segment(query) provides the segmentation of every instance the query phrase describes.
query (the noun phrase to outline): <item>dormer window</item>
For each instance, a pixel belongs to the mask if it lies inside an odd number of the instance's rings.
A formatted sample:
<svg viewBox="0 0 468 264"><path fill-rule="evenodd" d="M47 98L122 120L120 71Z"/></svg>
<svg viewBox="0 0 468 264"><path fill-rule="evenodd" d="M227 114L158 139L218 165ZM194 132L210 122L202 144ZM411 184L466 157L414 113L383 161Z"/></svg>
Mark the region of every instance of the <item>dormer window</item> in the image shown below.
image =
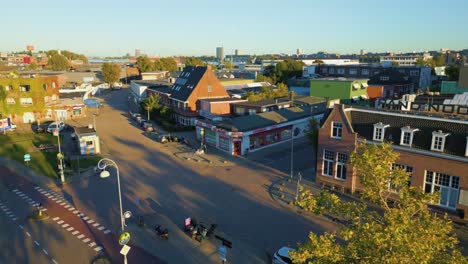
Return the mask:
<svg viewBox="0 0 468 264"><path fill-rule="evenodd" d="M343 123L339 122L332 122L332 133L331 137L334 138L341 139L342 137L342 133Z"/></svg>
<svg viewBox="0 0 468 264"><path fill-rule="evenodd" d="M418 131L418 129L411 128L408 126L401 128L401 132L400 145L409 146L411 146L413 141L414 136L414 132Z"/></svg>
<svg viewBox="0 0 468 264"><path fill-rule="evenodd" d="M374 124L374 129L373 140L376 141L383 141L385 133L385 129L390 126L388 125L386 125L381 122Z"/></svg>
<svg viewBox="0 0 468 264"><path fill-rule="evenodd" d="M431 150L436 151L443 152L446 138L449 134L450 133L443 133L440 129L439 131L435 131L432 133L432 137Z"/></svg>

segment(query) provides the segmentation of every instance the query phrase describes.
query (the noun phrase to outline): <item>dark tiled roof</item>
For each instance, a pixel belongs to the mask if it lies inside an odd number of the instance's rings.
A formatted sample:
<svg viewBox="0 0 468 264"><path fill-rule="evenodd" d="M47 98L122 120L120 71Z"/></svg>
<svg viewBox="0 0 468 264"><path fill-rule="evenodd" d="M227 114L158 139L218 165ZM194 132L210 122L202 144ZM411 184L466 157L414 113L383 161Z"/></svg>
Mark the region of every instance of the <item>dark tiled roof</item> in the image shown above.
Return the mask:
<svg viewBox="0 0 468 264"><path fill-rule="evenodd" d="M216 124L217 127L227 129L225 130L236 132L242 132L249 131L268 126L278 124L311 116L311 112L308 108L304 109L296 107L281 109L277 111L266 112L261 114L244 116L239 117L222 121Z"/></svg>
<svg viewBox="0 0 468 264"><path fill-rule="evenodd" d="M385 131L385 140L390 141L397 145L400 145L401 128L408 126L415 129L420 129L414 134L413 147L419 149L430 150L432 141L432 132L440 130L445 133L451 133L446 137L445 146L445 152L449 154L460 156L464 156L467 142L468 130L468 122L464 121L451 122L451 120L444 121L439 118L432 118L428 117L422 118L411 114L395 116L385 112L374 113L376 112L362 112L352 110L349 115L351 119L352 128L361 136L372 142L374 126L374 124L381 122L385 125L390 125Z"/></svg>
<svg viewBox="0 0 468 264"><path fill-rule="evenodd" d="M198 84L201 79L207 70L207 67L201 66L194 67L192 66L187 66L176 81L172 88L171 94L171 98L182 101L187 101L192 92Z"/></svg>
<svg viewBox="0 0 468 264"><path fill-rule="evenodd" d="M147 88L150 90L152 90L160 93L171 94L172 90L170 86L151 86Z"/></svg>
<svg viewBox="0 0 468 264"><path fill-rule="evenodd" d="M412 83L408 76L403 73L402 73L397 70L392 68L388 68L377 74L371 77L369 81L368 82L369 85L403 85L410 84ZM381 77L389 77L388 80L381 80Z"/></svg>
<svg viewBox="0 0 468 264"><path fill-rule="evenodd" d="M245 99L235 98L227 97L223 97L225 98L210 98L198 99L202 101L213 102L224 102L241 101L245 101Z"/></svg>

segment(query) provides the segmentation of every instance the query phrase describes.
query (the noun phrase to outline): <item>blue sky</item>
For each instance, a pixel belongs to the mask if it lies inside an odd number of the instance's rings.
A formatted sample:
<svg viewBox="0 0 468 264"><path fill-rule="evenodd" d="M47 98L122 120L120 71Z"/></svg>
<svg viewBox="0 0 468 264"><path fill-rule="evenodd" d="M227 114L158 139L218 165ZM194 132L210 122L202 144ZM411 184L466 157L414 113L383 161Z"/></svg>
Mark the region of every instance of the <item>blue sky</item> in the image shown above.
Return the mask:
<svg viewBox="0 0 468 264"><path fill-rule="evenodd" d="M223 45L227 55L239 49L246 54L284 53L295 53L297 48L303 48L307 54L322 51L345 53L359 53L360 48L369 51L388 51L403 52L441 49L439 48L460 49L468 48L468 1L464 0L319 0L238 0L234 1L212 0L93 0L41 0L16 0L0 4L2 19L0 26L0 51L23 50L28 43L41 50L56 49L66 49L92 56L116 56L134 52L137 47L149 55L169 56L174 55L215 55L215 47Z"/></svg>

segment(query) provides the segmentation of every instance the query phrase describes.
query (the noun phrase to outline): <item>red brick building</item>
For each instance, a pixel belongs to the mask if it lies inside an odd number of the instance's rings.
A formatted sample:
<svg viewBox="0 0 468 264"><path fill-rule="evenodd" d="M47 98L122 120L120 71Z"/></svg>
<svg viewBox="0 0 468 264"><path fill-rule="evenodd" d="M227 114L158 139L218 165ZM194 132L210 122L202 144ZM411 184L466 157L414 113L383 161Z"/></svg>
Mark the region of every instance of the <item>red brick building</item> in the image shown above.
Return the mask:
<svg viewBox="0 0 468 264"><path fill-rule="evenodd" d="M391 142L394 150L400 154L400 158L395 166L403 167L407 172L411 173L411 186L419 188L423 191L429 193L438 191L442 194L437 205L448 210L458 210L466 219L468 215L468 121L463 118L455 118L437 117L420 113L383 111L335 105L326 117L324 122L319 131L319 143L317 149L317 163L316 178L318 183L330 188L352 193L361 190L362 186L359 181L359 176L349 163L350 155L357 143L365 141L369 144L380 144L384 141Z"/></svg>

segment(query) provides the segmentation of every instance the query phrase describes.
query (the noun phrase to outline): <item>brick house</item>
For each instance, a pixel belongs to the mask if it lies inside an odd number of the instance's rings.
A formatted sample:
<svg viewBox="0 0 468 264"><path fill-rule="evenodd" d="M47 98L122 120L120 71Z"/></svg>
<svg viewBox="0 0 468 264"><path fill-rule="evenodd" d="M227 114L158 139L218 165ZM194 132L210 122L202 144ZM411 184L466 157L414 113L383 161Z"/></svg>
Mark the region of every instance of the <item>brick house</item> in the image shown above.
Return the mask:
<svg viewBox="0 0 468 264"><path fill-rule="evenodd" d="M395 166L403 167L407 172L411 173L411 186L418 188L425 192L441 191L441 198L436 205L450 211L457 211L466 218L468 217L468 125L467 119L446 118L408 112L394 112L335 105L325 118L319 132L319 143L317 149L317 163L316 178L318 183L325 187L351 193L362 191L362 186L359 181L359 176L349 163L350 156L357 143L365 141L369 144L379 144L384 141L391 142L394 150L401 155Z"/></svg>

